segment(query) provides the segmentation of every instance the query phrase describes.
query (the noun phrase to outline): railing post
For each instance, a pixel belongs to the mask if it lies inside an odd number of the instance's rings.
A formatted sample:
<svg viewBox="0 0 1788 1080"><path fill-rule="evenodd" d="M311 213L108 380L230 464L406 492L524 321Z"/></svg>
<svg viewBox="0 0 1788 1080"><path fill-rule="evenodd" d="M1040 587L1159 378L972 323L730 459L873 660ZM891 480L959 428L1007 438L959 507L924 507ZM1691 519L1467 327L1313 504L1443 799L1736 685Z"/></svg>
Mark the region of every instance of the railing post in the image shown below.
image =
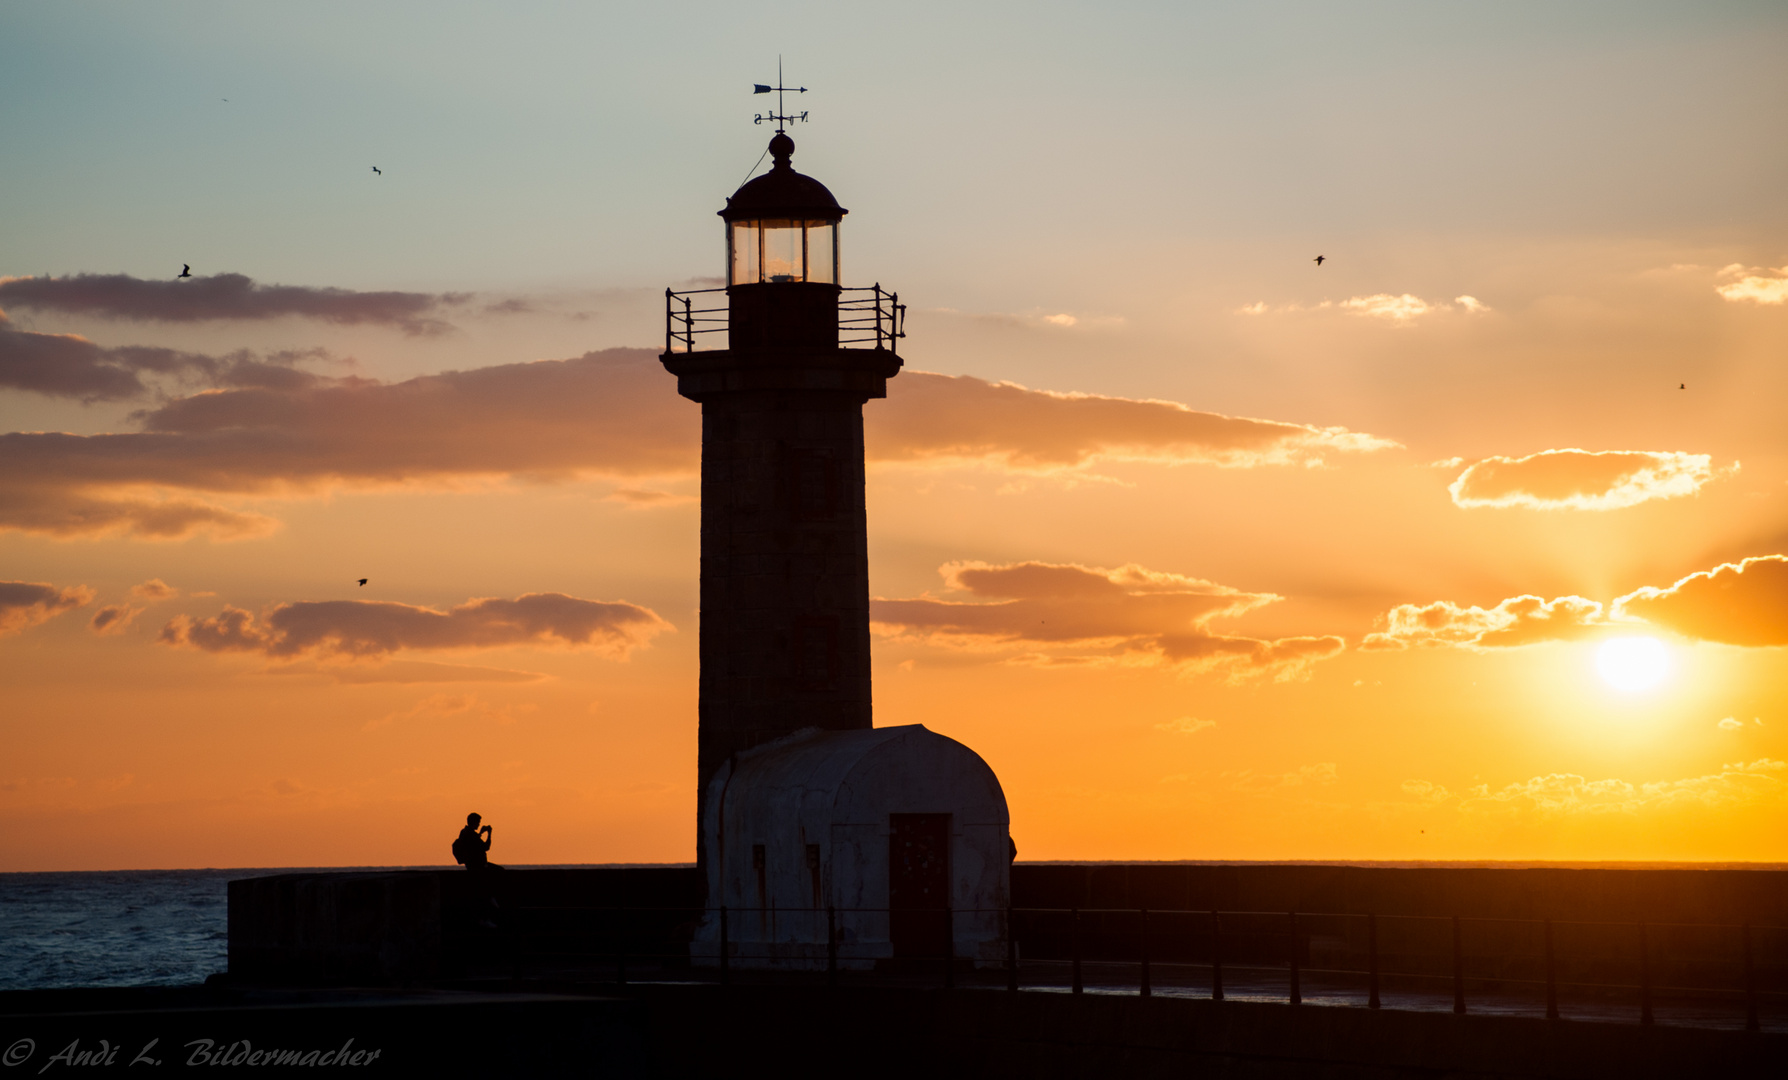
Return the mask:
<svg viewBox="0 0 1788 1080"><path fill-rule="evenodd" d="M1381 1007L1379 987L1379 963L1376 928L1376 915L1368 913L1367 917L1369 993L1368 1008L1377 1009Z"/></svg>
<svg viewBox="0 0 1788 1080"><path fill-rule="evenodd" d="M1081 949L1081 930L1079 909L1071 909L1071 991L1075 994L1083 993L1083 983Z"/></svg>
<svg viewBox="0 0 1788 1080"><path fill-rule="evenodd" d="M1139 930L1140 962L1140 977L1139 994L1144 997L1152 996L1148 926L1148 909L1142 907L1140 911Z"/></svg>
<svg viewBox="0 0 1788 1080"><path fill-rule="evenodd" d="M1018 990L1019 979L1018 974L1018 957L1012 906L1008 905L1005 910L1006 950L1007 972L1007 989L1014 992Z"/></svg>
<svg viewBox="0 0 1788 1080"><path fill-rule="evenodd" d="M720 980L722 986L730 983L728 916L727 906L723 904L720 908Z"/></svg>
<svg viewBox="0 0 1788 1080"><path fill-rule="evenodd" d="M1546 1001L1546 1016L1550 1021L1559 1019L1553 927L1551 919L1544 921L1544 946Z"/></svg>
<svg viewBox="0 0 1788 1080"><path fill-rule="evenodd" d="M1465 1002L1461 924L1460 916L1453 916L1452 920L1454 1013L1463 1015L1467 1011Z"/></svg>
<svg viewBox="0 0 1788 1080"><path fill-rule="evenodd" d="M673 290L667 287L665 291L665 354L671 354L673 346Z"/></svg>
<svg viewBox="0 0 1788 1080"><path fill-rule="evenodd" d="M1649 964L1649 954L1646 923L1641 922L1638 927L1639 938L1640 968L1641 1026L1651 1026L1654 1022Z"/></svg>
<svg viewBox="0 0 1788 1080"><path fill-rule="evenodd" d="M1212 1001L1224 1001L1224 992L1222 972L1221 939L1221 924L1219 911L1211 910Z"/></svg>
<svg viewBox="0 0 1788 1080"><path fill-rule="evenodd" d="M827 944L828 978L828 985L836 986L838 978L838 946L835 907L830 905L827 908L828 939Z"/></svg>
<svg viewBox="0 0 1788 1080"><path fill-rule="evenodd" d="M1304 1002L1304 992L1298 981L1298 912L1289 911L1284 914L1291 922L1291 951L1287 955L1291 972L1291 1004L1301 1006Z"/></svg>
<svg viewBox="0 0 1788 1080"><path fill-rule="evenodd" d="M946 905L943 910L944 918L944 988L953 988L955 984L954 970L953 911L952 906Z"/></svg>
<svg viewBox="0 0 1788 1080"><path fill-rule="evenodd" d="M1742 927L1743 968L1744 974L1747 1013L1746 1030L1750 1032L1760 1031L1760 1021L1756 987L1754 973L1750 925L1746 922Z"/></svg>
<svg viewBox="0 0 1788 1080"><path fill-rule="evenodd" d="M683 300L685 308L685 326L686 352L693 353L693 330L692 303L689 297L685 296Z"/></svg>

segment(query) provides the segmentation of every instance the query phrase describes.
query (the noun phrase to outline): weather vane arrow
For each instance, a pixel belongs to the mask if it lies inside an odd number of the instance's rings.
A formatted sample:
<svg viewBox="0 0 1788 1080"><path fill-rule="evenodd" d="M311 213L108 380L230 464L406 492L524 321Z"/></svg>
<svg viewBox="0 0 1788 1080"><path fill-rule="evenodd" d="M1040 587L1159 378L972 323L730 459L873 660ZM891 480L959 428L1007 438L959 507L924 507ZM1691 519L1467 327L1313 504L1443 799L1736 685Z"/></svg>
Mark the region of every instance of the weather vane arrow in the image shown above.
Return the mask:
<svg viewBox="0 0 1788 1080"><path fill-rule="evenodd" d="M806 111L792 115L787 113L784 96L787 92L806 93L807 87L788 87L783 84L782 59L778 57L778 76L776 85L754 84L753 94L778 93L777 110L767 113L754 114L754 124L761 124L767 121L775 122L780 133L787 123L799 121L804 123L809 118Z"/></svg>

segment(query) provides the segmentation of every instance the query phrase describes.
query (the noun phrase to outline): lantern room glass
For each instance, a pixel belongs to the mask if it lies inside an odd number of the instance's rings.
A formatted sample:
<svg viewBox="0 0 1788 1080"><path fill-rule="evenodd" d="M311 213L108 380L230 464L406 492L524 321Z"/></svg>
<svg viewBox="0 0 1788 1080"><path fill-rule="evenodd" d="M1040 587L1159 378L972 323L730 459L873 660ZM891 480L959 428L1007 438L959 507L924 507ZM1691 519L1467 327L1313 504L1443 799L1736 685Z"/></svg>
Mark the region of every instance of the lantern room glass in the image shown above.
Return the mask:
<svg viewBox="0 0 1788 1080"><path fill-rule="evenodd" d="M766 218L739 220L731 223L728 236L729 256L729 285L790 282L838 283L838 219Z"/></svg>

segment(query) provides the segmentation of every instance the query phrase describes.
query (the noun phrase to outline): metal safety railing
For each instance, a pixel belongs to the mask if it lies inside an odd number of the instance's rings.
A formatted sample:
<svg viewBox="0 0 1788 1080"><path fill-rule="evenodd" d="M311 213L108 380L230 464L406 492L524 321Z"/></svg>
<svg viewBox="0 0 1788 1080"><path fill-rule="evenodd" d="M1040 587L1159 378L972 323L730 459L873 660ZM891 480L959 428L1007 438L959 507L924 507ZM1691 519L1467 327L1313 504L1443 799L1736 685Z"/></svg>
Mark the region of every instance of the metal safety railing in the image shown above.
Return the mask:
<svg viewBox="0 0 1788 1080"><path fill-rule="evenodd" d="M894 350L897 341L907 336L904 327L907 307L899 302L898 294L884 289L878 283L865 287L841 287L838 305L839 346ZM730 305L723 301L715 306L713 294L726 294L726 287L678 291L667 288L665 292L665 353L694 352L701 348L720 349L726 346L707 343L702 335L723 334L729 331Z"/></svg>
<svg viewBox="0 0 1788 1080"><path fill-rule="evenodd" d="M555 962L581 969L608 969L624 984L655 966L685 980L705 969L716 982L730 983L740 971L817 970L819 918L824 917L824 971L829 984L840 981L841 955L859 969L866 959L860 935L846 936L845 924L869 918L909 919L907 940L873 962L876 970L851 970L850 979L904 978L931 970L944 986L1004 984L1004 989L1133 990L1144 997L1163 992L1220 1001L1237 995L1304 1005L1312 979L1318 984L1318 999L1341 1004L1341 996L1379 1010L1394 996L1408 1007L1436 1007L1450 996L1452 1012L1465 1014L1476 1000L1506 1012L1513 1001L1558 1020L1566 998L1579 1016L1637 1007L1640 1025L1655 1024L1660 1001L1694 1004L1702 1018L1725 1016L1757 1031L1767 1010L1775 1027L1788 1018L1788 927L1723 924L1605 922L1433 916L1126 908L976 908L697 907L521 905L510 910L515 921L499 931L510 964ZM992 935L1004 958L958 956L959 934ZM805 917L807 934L739 933L740 919L773 923Z"/></svg>

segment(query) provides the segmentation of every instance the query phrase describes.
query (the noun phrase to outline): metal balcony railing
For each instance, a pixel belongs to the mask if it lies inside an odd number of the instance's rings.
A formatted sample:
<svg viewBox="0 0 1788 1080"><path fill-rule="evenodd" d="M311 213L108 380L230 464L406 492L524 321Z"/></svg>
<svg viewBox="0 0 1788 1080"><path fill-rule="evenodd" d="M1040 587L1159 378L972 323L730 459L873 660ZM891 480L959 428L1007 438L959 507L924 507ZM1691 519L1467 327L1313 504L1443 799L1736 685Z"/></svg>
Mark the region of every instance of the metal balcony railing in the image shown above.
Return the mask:
<svg viewBox="0 0 1788 1080"><path fill-rule="evenodd" d="M839 347L893 350L898 340L906 336L904 325L907 307L899 302L897 293L885 290L878 283L867 287L842 287L838 306ZM725 298L726 288L718 288L678 291L666 288L666 353L684 353L727 347L700 336L726 333L729 329L729 306Z"/></svg>
<svg viewBox="0 0 1788 1080"><path fill-rule="evenodd" d="M946 987L1122 992L1189 997L1468 1012L1652 1023L1781 1030L1788 1022L1788 926L1648 923L1291 912L1007 907L966 909L683 907L519 904L483 930L497 958L515 969L571 972L610 969L618 982L664 979L730 981L823 964L828 982L839 982L846 925L863 917L930 916L917 931L935 947L907 952L905 968L847 973L854 983L939 978ZM767 916L794 925L806 915L825 931L806 958L786 956L776 948L802 935L737 935L738 928ZM966 919L996 925L1004 963L956 956L954 942ZM695 941L698 923L709 926L708 940Z"/></svg>

